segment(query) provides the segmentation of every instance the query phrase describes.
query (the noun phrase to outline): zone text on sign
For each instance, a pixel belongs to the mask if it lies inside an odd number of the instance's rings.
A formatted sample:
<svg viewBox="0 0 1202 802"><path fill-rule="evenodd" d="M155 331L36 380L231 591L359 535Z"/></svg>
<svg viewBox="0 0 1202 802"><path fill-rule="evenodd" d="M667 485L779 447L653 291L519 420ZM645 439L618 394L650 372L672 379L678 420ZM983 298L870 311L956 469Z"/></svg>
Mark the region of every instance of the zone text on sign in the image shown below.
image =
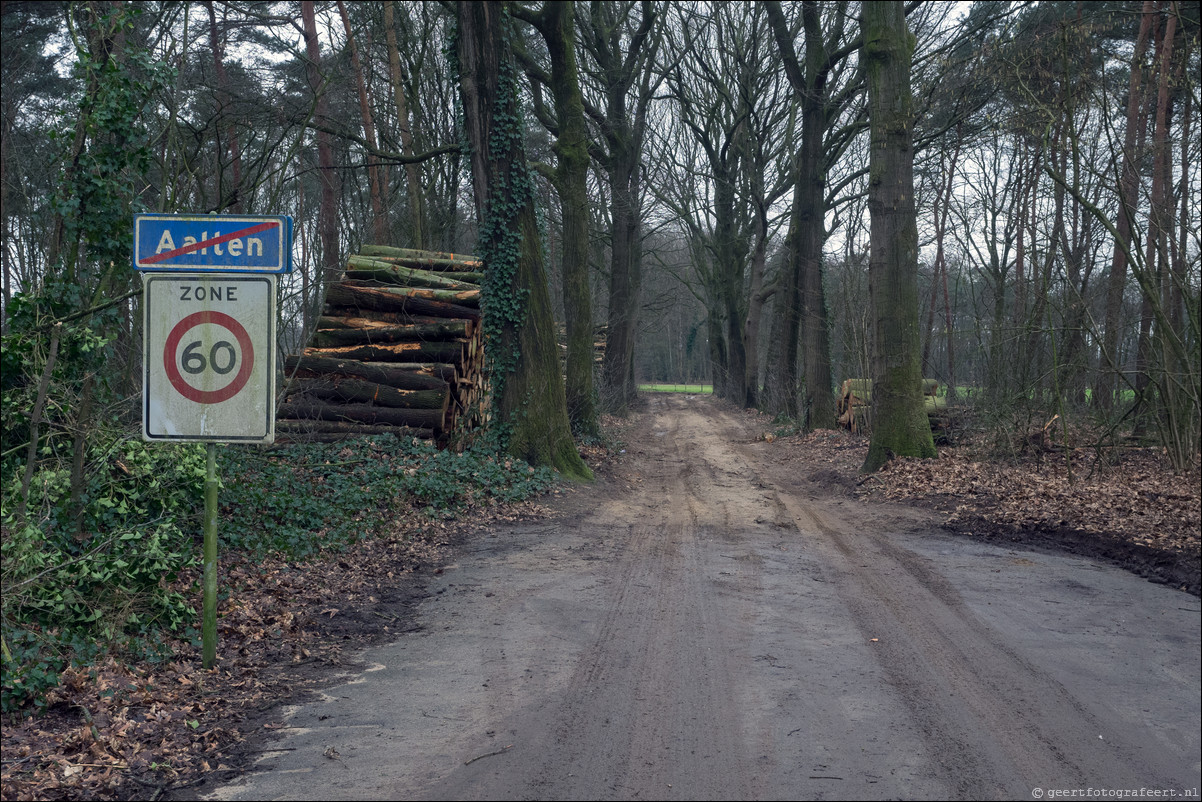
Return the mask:
<svg viewBox="0 0 1202 802"><path fill-rule="evenodd" d="M180 287L180 301L201 301L210 300L217 301L221 300L232 301L237 301L238 285L217 286L209 287L203 284L196 285L184 285Z"/></svg>

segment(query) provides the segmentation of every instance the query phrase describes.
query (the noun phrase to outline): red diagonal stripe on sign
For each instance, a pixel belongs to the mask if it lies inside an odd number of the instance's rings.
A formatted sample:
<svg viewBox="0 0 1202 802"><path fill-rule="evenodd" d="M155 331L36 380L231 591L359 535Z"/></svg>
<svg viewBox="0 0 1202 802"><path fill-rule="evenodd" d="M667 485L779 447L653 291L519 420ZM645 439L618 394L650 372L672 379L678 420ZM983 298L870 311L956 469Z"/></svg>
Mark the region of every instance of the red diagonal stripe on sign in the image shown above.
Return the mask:
<svg viewBox="0 0 1202 802"><path fill-rule="evenodd" d="M223 243L228 241L277 227L281 224L277 221L271 221L225 235L209 239L166 252L141 259L138 264L154 264L178 256L193 252L210 246Z"/></svg>

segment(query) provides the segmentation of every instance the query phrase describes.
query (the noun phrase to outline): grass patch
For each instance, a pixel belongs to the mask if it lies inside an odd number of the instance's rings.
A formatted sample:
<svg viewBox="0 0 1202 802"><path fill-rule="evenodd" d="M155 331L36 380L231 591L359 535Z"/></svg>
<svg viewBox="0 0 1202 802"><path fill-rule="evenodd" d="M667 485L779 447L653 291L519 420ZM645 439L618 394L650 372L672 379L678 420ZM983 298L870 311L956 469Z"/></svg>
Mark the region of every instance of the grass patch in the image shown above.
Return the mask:
<svg viewBox="0 0 1202 802"><path fill-rule="evenodd" d="M712 394L713 390L713 386L709 384L642 384L638 386L639 391L650 392L680 393L687 394Z"/></svg>

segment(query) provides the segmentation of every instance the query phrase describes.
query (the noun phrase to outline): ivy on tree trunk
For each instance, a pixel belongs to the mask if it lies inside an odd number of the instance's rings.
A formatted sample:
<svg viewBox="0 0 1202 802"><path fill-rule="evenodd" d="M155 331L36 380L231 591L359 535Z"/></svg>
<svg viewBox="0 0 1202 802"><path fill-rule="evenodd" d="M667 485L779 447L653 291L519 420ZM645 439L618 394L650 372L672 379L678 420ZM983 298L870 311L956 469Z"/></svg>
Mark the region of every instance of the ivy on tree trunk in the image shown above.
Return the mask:
<svg viewBox="0 0 1202 802"><path fill-rule="evenodd" d="M456 44L467 141L471 148L473 188L480 229L480 253L487 267L482 300L492 386L494 422L509 452L533 464L549 466L571 478L592 479L591 473L576 450L568 421L563 380L560 370L532 185L523 146L523 114L519 104L517 73L510 48L511 20L505 3L460 2L457 6L458 31Z"/></svg>

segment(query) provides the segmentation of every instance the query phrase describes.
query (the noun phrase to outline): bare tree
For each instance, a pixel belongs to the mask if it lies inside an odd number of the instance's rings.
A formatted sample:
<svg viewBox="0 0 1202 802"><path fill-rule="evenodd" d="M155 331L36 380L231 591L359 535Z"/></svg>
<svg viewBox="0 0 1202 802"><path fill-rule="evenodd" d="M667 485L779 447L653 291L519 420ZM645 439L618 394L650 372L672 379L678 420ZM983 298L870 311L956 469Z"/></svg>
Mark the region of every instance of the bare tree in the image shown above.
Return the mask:
<svg viewBox="0 0 1202 802"><path fill-rule="evenodd" d="M765 3L785 69L800 104L800 141L794 161L794 191L784 270L778 303L783 343L768 383L769 409L804 419L807 427L831 428L835 422L826 298L822 275L822 251L826 237L825 220L828 203L826 168L863 123L854 117L839 130L834 129L840 114L857 102L859 75L846 69L846 60L856 52L860 40L846 31L847 3L841 0L831 7L824 30L820 4L814 0L802 2L801 27L805 49L804 65L798 57L794 42L797 32L790 29L779 2ZM804 343L805 400L798 406L798 339Z"/></svg>
<svg viewBox="0 0 1202 802"><path fill-rule="evenodd" d="M649 0L593 0L581 15L579 33L588 61L581 70L586 79L585 112L599 133L592 152L593 159L605 172L608 182L611 266L609 280L606 347L602 369L602 406L617 414L626 414L637 393L633 372L633 352L640 305L643 171L642 156L647 130L647 113L663 75L657 72L657 54L664 37L661 10Z"/></svg>
<svg viewBox="0 0 1202 802"><path fill-rule="evenodd" d="M341 272L341 254L339 250L338 211L339 180L334 168L333 151L330 132L319 128L317 132L318 166L321 190L318 226L322 249L323 274L326 281L335 280ZM307 59L307 75L310 88L315 98L317 119L323 122L329 119L328 104L321 67L320 48L316 25L315 5L313 0L304 0L301 4Z"/></svg>
<svg viewBox="0 0 1202 802"><path fill-rule="evenodd" d="M861 10L862 54L868 85L871 148L869 176L869 207L871 215L870 296L873 320L873 422L871 442L862 472L873 472L895 456L935 457L931 431L921 396L921 376L917 281L918 238L914 197L912 140L914 119L910 74L913 41L905 21L903 2L866 3Z"/></svg>
<svg viewBox="0 0 1202 802"><path fill-rule="evenodd" d="M788 187L784 156L792 130L792 106L777 66L765 17L759 6L749 10L728 4L710 9L677 3L671 25L677 36L667 50L674 67L667 73L677 126L665 131L656 161L672 166L677 175L656 182L655 195L669 207L700 251L697 263L701 294L706 300L714 393L741 405L755 407L759 399L759 332L764 303L776 286L765 282L768 240L775 222L771 208ZM682 138L696 143L696 156L682 145Z"/></svg>
<svg viewBox="0 0 1202 802"><path fill-rule="evenodd" d="M563 301L567 338L565 381L568 414L574 431L593 438L599 433L598 409L594 400L593 365L595 348L591 291L589 279L589 204L587 177L590 159L588 137L576 55L575 2L544 2L537 12L514 6L515 14L535 27L546 44L551 69L544 71L529 58L523 59L535 88L534 95L540 118L555 137L554 150L558 164L551 177L562 207L562 245ZM543 107L539 88L544 85L550 87L554 108L553 114Z"/></svg>

